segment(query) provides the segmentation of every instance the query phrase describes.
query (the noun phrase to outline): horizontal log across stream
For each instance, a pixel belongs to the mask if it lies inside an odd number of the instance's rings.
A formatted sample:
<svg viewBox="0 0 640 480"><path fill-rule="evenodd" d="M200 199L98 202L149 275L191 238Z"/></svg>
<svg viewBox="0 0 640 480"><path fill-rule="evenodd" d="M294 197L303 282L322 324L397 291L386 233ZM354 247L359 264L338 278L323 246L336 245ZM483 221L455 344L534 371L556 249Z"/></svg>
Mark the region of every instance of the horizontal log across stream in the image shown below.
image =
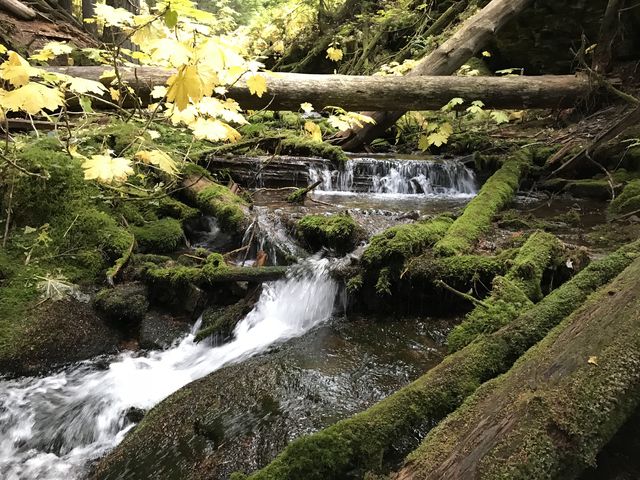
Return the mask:
<svg viewBox="0 0 640 480"><path fill-rule="evenodd" d="M318 109L330 106L336 106L355 111L360 110L381 111L393 109L410 111L439 109L453 98L460 97L468 102L482 100L487 108L507 108L512 109L557 107L573 105L577 100L589 94L592 88L587 76L546 76L526 77L522 76L504 77L425 76L409 77L387 76L361 76L266 73L268 90L261 98L251 95L243 79L230 87L228 96L237 100L244 109L299 110L301 102L310 102ZM161 68L149 67L121 67L120 78L129 84L143 101L148 101L151 89L155 86L164 85L172 72ZM113 68L98 66L72 66L68 67L50 67L46 70L109 83L113 78L101 78L102 73Z"/></svg>

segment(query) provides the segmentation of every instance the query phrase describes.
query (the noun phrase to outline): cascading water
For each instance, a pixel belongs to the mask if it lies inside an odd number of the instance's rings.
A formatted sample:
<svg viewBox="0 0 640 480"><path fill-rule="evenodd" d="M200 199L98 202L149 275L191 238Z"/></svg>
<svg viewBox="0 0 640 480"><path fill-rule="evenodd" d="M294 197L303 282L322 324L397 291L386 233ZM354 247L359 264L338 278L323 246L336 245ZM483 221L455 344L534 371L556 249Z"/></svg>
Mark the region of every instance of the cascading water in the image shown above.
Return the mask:
<svg viewBox="0 0 640 480"><path fill-rule="evenodd" d="M313 166L309 168L309 178L312 184L317 181L322 182L318 190L328 192L348 192L390 194L416 194L446 196L469 196L476 193L476 180L474 172L458 161L402 160L360 158L348 160L342 170L331 170L327 167L318 168Z"/></svg>
<svg viewBox="0 0 640 480"><path fill-rule="evenodd" d="M329 260L312 259L292 271L286 280L265 284L260 298L253 310L236 326L234 341L215 348L205 342L196 343L193 336L199 325L175 347L165 351L156 351L143 356L128 353L120 355L105 369L100 369L98 362L85 362L45 378L24 378L0 382L0 470L3 480L52 480L79 478L85 470L87 464L118 444L133 425L127 418L127 412L133 408L148 409L184 385L224 366L263 352L272 345L303 334L331 317L339 286L328 276Z"/></svg>
<svg viewBox="0 0 640 480"><path fill-rule="evenodd" d="M247 229L242 240L242 246L250 248L255 245L256 249L264 251L268 254L269 261L273 264L277 264L279 259L284 259L287 257L301 258L305 253L298 244L295 243L287 233L286 229L282 223L277 211L271 211L268 207L260 206L255 206L253 210L254 212L254 220Z"/></svg>

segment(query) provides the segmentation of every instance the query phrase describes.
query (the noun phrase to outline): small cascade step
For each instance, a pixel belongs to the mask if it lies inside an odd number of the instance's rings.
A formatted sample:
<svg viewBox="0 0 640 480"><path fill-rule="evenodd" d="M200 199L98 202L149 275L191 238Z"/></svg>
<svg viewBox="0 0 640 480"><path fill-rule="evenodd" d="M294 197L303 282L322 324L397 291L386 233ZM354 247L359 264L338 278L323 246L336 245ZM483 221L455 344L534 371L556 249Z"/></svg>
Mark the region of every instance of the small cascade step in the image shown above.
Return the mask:
<svg viewBox="0 0 640 480"><path fill-rule="evenodd" d="M460 162L453 160L418 160L358 158L349 160L345 165L343 169L337 170L328 165L318 166L314 165L309 167L309 182L322 181L318 191L333 192L369 193L386 194L417 194L450 196L455 195L474 195L477 190L475 173Z"/></svg>

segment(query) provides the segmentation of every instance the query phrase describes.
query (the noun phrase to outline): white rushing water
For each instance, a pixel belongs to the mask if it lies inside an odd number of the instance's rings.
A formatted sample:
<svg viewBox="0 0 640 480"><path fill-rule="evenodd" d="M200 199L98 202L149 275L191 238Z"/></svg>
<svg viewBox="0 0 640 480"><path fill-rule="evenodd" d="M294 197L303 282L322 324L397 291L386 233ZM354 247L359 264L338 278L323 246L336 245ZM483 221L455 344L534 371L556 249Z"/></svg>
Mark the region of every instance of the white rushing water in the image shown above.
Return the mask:
<svg viewBox="0 0 640 480"><path fill-rule="evenodd" d="M476 193L476 180L474 172L463 164L454 160L433 161L427 160L401 160L361 158L348 160L342 170L333 170L328 167L309 167L309 178L311 183L322 181L318 191L333 192L363 192L379 194L404 194L439 196L469 196Z"/></svg>
<svg viewBox="0 0 640 480"><path fill-rule="evenodd" d="M133 425L125 416L131 408L149 409L181 387L228 364L237 362L265 351L272 345L303 334L331 317L338 287L328 274L328 260L312 259L293 271L286 279L264 285L262 294L254 309L236 326L234 340L217 348L204 342L194 343L194 334L199 325L175 347L142 355L128 353L118 356L103 370L92 362L85 362L53 375L41 378L25 378L0 381L0 479L5 480L70 480L81 476L90 460L97 458L118 444Z"/></svg>

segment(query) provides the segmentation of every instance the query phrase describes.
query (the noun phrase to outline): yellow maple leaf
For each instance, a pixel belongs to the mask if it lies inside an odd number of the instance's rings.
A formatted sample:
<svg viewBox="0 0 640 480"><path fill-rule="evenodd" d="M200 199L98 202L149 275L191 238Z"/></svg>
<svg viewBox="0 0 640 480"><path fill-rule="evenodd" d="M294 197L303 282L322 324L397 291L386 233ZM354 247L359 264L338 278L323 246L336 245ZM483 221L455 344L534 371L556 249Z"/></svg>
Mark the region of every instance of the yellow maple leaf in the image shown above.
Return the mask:
<svg viewBox="0 0 640 480"><path fill-rule="evenodd" d="M71 77L67 85L68 89L77 94L93 93L97 95L101 95L107 91L106 87L102 83L92 80L76 77Z"/></svg>
<svg viewBox="0 0 640 480"><path fill-rule="evenodd" d="M183 110L188 106L190 100L196 103L200 101L204 95L204 87L203 82L198 73L198 68L194 65L186 65L179 68L177 73L171 76L168 81L167 101L174 103L178 110Z"/></svg>
<svg viewBox="0 0 640 480"><path fill-rule="evenodd" d="M281 40L279 40L274 43L272 48L275 53L280 53L280 54L284 52L285 48L284 42Z"/></svg>
<svg viewBox="0 0 640 480"><path fill-rule="evenodd" d="M58 56L71 53L74 48L65 42L54 42L56 41L48 43L35 54L30 56L30 59L41 61L47 61L55 58Z"/></svg>
<svg viewBox="0 0 640 480"><path fill-rule="evenodd" d="M104 154L98 155L93 155L85 160L82 166L85 171L84 176L86 180L95 180L99 182L108 184L126 181L127 177L134 173L130 160L120 157L111 157L111 150Z"/></svg>
<svg viewBox="0 0 640 480"><path fill-rule="evenodd" d="M31 67L27 61L14 51L9 51L8 58L0 67L0 78L7 81L14 87L20 87L27 84L31 76L37 75L41 70Z"/></svg>
<svg viewBox="0 0 640 480"><path fill-rule="evenodd" d="M338 48L333 47L329 47L326 52L327 54L326 58L327 58L334 62L338 62L342 60L344 55L342 50Z"/></svg>
<svg viewBox="0 0 640 480"><path fill-rule="evenodd" d="M337 116L331 114L327 120L330 125L335 128L341 131L347 130L351 128L351 124L345 120L344 115Z"/></svg>
<svg viewBox="0 0 640 480"><path fill-rule="evenodd" d="M318 142L322 142L322 134L321 130L319 126L313 122L309 121L307 121L304 126L304 128L306 132L313 140Z"/></svg>
<svg viewBox="0 0 640 480"><path fill-rule="evenodd" d="M300 108L306 113L311 113L314 109L313 105L312 104L308 102L305 102L300 104Z"/></svg>
<svg viewBox="0 0 640 480"><path fill-rule="evenodd" d="M3 44L0 44L0 55L5 54L8 50Z"/></svg>
<svg viewBox="0 0 640 480"><path fill-rule="evenodd" d="M267 90L267 85L265 77L259 74L255 74L248 77L246 81L247 86L251 94L258 96L260 99Z"/></svg>
<svg viewBox="0 0 640 480"><path fill-rule="evenodd" d="M64 105L64 96L58 88L53 88L32 82L12 91L6 92L0 100L0 105L4 110L15 111L23 111L32 115L39 114L43 109L53 110Z"/></svg>
<svg viewBox="0 0 640 480"><path fill-rule="evenodd" d="M171 175L176 175L179 171L176 163L167 153L160 150L150 150L152 151L143 150L135 153L135 158L143 163L155 165L161 170Z"/></svg>
<svg viewBox="0 0 640 480"><path fill-rule="evenodd" d="M110 95L113 100L117 102L120 100L120 91L116 89L112 88L109 88Z"/></svg>
<svg viewBox="0 0 640 480"><path fill-rule="evenodd" d="M199 139L205 139L213 142L224 141L235 143L241 136L239 132L230 126L216 119L209 119L199 118L189 126L192 130L195 137Z"/></svg>

